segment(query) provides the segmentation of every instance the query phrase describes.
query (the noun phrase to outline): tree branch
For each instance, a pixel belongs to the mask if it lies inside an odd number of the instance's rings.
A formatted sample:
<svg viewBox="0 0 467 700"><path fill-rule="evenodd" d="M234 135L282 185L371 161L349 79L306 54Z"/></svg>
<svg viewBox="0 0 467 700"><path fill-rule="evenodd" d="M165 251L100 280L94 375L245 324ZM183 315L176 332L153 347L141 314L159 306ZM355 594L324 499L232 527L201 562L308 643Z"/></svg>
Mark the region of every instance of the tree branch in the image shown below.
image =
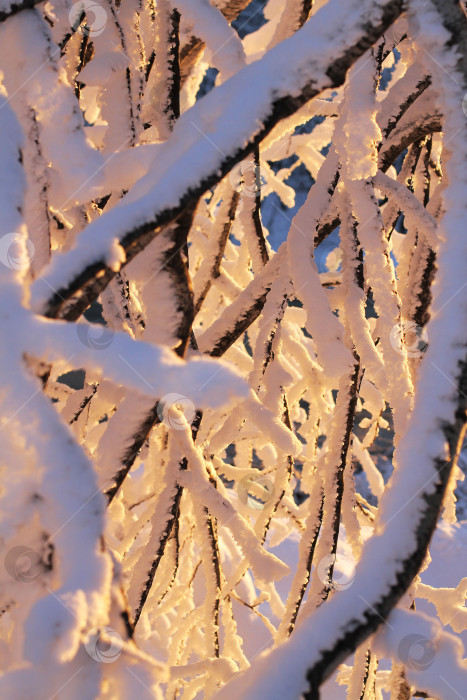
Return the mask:
<svg viewBox="0 0 467 700"><path fill-rule="evenodd" d="M119 238L126 255L126 265L156 235L166 226L175 221L189 206L194 206L200 197L230 171L235 164L250 154L281 120L291 115L307 102L320 94L325 89L342 85L348 69L383 33L403 10L403 0L387 0L381 7L381 21L377 24L370 24L364 12L354 22L361 30L360 40L343 49L330 66L324 67L325 80L316 83L315 71L301 71L298 78L302 85L301 92L288 93L288 86L281 85L271 90L269 107L264 109L261 127L251 135L247 143L239 147L237 143L231 142L219 164L218 160L202 174L202 168L198 181L191 179L191 185L171 194L171 206L158 205L156 192L151 193L151 204L147 213L138 216L139 223L128 228ZM44 302L43 311L47 317L75 320L99 294L117 272L108 266L105 257L100 257L77 272L70 270L67 276L70 281L44 280L56 291ZM275 52L281 50L288 41L293 48L295 38L304 33L313 37L313 22L309 22L295 35L278 46L262 59L247 67L215 91L229 90L231 81L244 80L249 83L253 71L269 70L269 61L275 60ZM105 214L88 227L88 231L104 228L115 218L121 219L124 205ZM190 148L178 159L179 168L184 168L184 160L188 158L192 167L192 152ZM216 130L225 128L224 120L231 120L228 112L217 119ZM196 137L197 142L204 140L204 133ZM253 107L254 92L251 98L250 111ZM241 99L245 102L243 91ZM210 94L204 99L209 101Z"/></svg>
<svg viewBox="0 0 467 700"><path fill-rule="evenodd" d="M27 9L31 9L42 2L44 0L24 0L18 3L12 2L7 9L0 10L0 23L6 20L10 17L18 13L23 10Z"/></svg>

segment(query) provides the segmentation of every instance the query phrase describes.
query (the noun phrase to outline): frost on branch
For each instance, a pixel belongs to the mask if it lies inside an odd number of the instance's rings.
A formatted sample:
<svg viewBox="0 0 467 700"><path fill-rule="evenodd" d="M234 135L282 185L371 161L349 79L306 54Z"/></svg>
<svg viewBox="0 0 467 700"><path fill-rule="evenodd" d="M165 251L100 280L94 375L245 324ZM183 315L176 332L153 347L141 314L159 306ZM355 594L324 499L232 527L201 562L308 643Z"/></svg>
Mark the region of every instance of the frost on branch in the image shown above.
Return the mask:
<svg viewBox="0 0 467 700"><path fill-rule="evenodd" d="M1 326L0 455L0 697L15 700L128 700L132 698L287 700L348 697L352 700L423 697L454 699L465 689L466 576L457 570L457 548L465 533L461 451L467 405L465 243L467 20L459 2L435 0L338 0L265 2L263 25L256 0L147 0L0 3L0 322Z"/></svg>

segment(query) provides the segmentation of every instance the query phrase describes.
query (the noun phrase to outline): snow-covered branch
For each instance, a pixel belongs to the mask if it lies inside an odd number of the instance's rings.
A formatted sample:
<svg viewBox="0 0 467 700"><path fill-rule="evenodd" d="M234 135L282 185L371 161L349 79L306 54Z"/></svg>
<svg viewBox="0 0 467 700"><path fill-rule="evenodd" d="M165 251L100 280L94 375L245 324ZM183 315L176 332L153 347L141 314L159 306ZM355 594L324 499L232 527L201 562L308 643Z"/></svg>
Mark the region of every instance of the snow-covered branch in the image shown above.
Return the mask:
<svg viewBox="0 0 467 700"><path fill-rule="evenodd" d="M466 188L467 182L467 15L457 0L147 0L16 3L0 1L0 359L0 544L0 696L7 698L126 700L145 692L158 699L335 700L345 685L349 700L380 700L387 690L394 700L423 696L452 700L464 691L466 668L460 641L466 627L467 580L460 566L465 535L465 447L467 400Z"/></svg>
<svg viewBox="0 0 467 700"><path fill-rule="evenodd" d="M128 263L161 228L174 221L187 206L193 203L237 162L249 154L281 119L289 116L305 103L326 89L341 85L350 66L379 37L402 10L402 2L373 1L345 4L338 0L330 0L301 30L271 50L263 59L243 69L183 115L160 155L160 162L168 163L164 170L159 169L156 176L150 172L132 191L131 202L121 204L98 219L83 232L75 249L64 256L44 278L36 281L33 289L36 309L51 317L62 315L74 319L100 292L118 267L115 250L117 245ZM344 15L348 18L345 44L332 28ZM245 89L252 84L262 88L249 93L251 101L245 102ZM79 298L65 310L67 300L80 290ZM241 119L230 121L240 108ZM370 7L375 20L368 24ZM213 121L211 114L220 114ZM221 104L225 111L218 112Z"/></svg>

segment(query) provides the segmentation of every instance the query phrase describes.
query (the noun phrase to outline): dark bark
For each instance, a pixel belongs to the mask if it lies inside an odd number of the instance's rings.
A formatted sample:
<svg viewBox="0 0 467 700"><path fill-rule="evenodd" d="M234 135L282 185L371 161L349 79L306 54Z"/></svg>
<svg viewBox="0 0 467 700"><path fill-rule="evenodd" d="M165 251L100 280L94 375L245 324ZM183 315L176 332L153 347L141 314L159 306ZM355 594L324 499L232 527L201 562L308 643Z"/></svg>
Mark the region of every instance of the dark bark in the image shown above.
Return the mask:
<svg viewBox="0 0 467 700"><path fill-rule="evenodd" d="M313 561L314 554L321 527L323 515L324 494L321 489L321 497L319 505L317 525L313 533L312 538L308 545L308 550L306 560L306 576L301 587L289 624L287 631L288 637L292 634L298 615L308 584ZM310 503L310 507L316 507L316 504Z"/></svg>
<svg viewBox="0 0 467 700"><path fill-rule="evenodd" d="M218 243L218 247L217 252L211 272L210 276L196 301L194 312L195 316L198 313L212 285L213 281L220 276L220 268L226 245L234 222L240 196L238 191L234 191L231 199L227 221L224 223Z"/></svg>
<svg viewBox="0 0 467 700"><path fill-rule="evenodd" d="M255 189L254 206L252 216L254 226L260 255L263 265L269 260L269 257L260 215L261 197L261 182L260 159L260 152L258 144L254 150L253 154L254 160L255 182Z"/></svg>
<svg viewBox="0 0 467 700"><path fill-rule="evenodd" d="M328 678L341 662L372 634L377 630L383 620L387 619L390 613L404 594L418 573L425 559L428 546L438 520L446 489L453 466L457 461L462 446L467 418L467 357L461 362L458 369L455 419L450 423L444 423L441 428L448 447L449 459L445 461L438 457L433 460L437 475L436 483L431 482L420 496L424 504L415 531L415 546L411 552L398 562L392 582L388 583L386 592L380 599L372 601L365 613L364 619L349 619L342 633L330 647L321 651L318 659L308 670L306 676L309 686L304 695L305 700L314 700L317 696L319 686Z"/></svg>
<svg viewBox="0 0 467 700"><path fill-rule="evenodd" d="M42 0L24 0L21 2L11 4L9 9L5 11L0 11L0 23L6 20L10 17L25 9L30 9L44 1Z"/></svg>
<svg viewBox="0 0 467 700"><path fill-rule="evenodd" d="M193 35L186 44L182 48L180 54L181 78L181 86L185 82L194 66L200 58L205 47L204 42ZM243 10L249 4L250 0L233 0L220 9L226 20L230 23L236 19Z"/></svg>
<svg viewBox="0 0 467 700"><path fill-rule="evenodd" d="M394 142L382 147L379 156L379 167L384 173L401 153L413 143L418 141L431 134L441 132L443 127L442 115L438 114L428 115L424 121L420 122L414 122L410 129L401 134L401 138Z"/></svg>
<svg viewBox="0 0 467 700"><path fill-rule="evenodd" d="M179 37L180 29L180 13L174 8L169 18L170 33L168 37L169 49L168 66L171 77L168 94L168 103L164 111L168 118L171 129L174 124L180 115L180 59L179 55L180 47Z"/></svg>
<svg viewBox="0 0 467 700"><path fill-rule="evenodd" d="M222 163L196 185L189 189L180 197L177 205L155 213L151 220L144 222L125 234L120 242L126 253L126 264L139 252L164 228L175 221L187 209L195 206L201 196L230 171L236 163L250 155L254 150L279 122L293 114L306 103L321 93L321 89L316 88L313 76L304 86L300 95L288 95L275 99L271 104L268 116L263 121L262 127L253 135L248 143L224 156ZM63 318L69 320L75 320L99 294L116 273L107 267L103 259L93 263L76 275L67 286L55 291L44 307L44 315L51 318ZM330 83L325 87L337 87L343 84L348 69L383 33L400 14L403 8L403 0L393 0L384 7L381 24L375 25L366 24L364 34L356 44L337 57L326 72ZM75 299L71 299L77 292L81 292Z"/></svg>
<svg viewBox="0 0 467 700"><path fill-rule="evenodd" d="M170 516L166 523L165 529L162 537L160 541L151 566L145 586L141 594L138 606L135 612L132 624L132 629L134 630L138 622L152 587L157 570L164 554L167 542L172 532L173 526L176 518L178 518L180 503L183 490L181 486L177 485L175 496L168 510ZM185 459L179 469L187 469L187 464Z"/></svg>
<svg viewBox="0 0 467 700"><path fill-rule="evenodd" d="M396 126L402 117L409 108L416 100L431 84L431 76L427 75L423 79L419 81L414 92L409 95L400 105L400 108L398 114L393 116L382 130L383 137L386 139Z"/></svg>

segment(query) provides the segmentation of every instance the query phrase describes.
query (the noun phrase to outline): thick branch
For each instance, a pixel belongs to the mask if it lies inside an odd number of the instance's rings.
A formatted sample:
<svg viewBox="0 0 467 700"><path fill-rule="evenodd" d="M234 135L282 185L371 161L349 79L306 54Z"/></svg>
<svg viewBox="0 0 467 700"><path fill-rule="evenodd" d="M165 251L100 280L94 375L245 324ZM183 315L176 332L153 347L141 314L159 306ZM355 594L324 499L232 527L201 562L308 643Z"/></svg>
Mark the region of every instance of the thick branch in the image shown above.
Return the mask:
<svg viewBox="0 0 467 700"><path fill-rule="evenodd" d="M180 53L181 85L186 81L193 67L201 56L205 46L204 42L193 35L188 42L183 47ZM233 0L219 9L229 23L236 19L243 10L249 4L250 0Z"/></svg>
<svg viewBox="0 0 467 700"><path fill-rule="evenodd" d="M7 9L0 10L0 23L6 20L10 17L25 9L30 9L34 7L44 0L23 0L22 2L16 3L15 2L11 3Z"/></svg>
<svg viewBox="0 0 467 700"><path fill-rule="evenodd" d="M325 89L342 85L348 69L383 33L400 14L403 8L403 0L394 0L381 6L382 17L378 25L365 22L359 42L344 48L331 65L324 69L326 79L317 84L314 71L305 71L303 65L297 79L303 83L300 94L293 88L293 94L287 93L288 86L279 85L275 89L271 83L271 101L262 118L262 126L251 135L247 143L241 146L232 142L219 164L217 159L204 175L200 174L199 181L191 179L191 184L177 195L174 191L170 199L177 203L167 207L154 205L157 200L156 192L152 192L150 212L139 217L139 223L120 236L120 242L125 251L127 264L164 227L176 220L186 208L194 205L202 195L228 173L236 163L252 153L256 147L281 120L291 115L307 102L318 95ZM55 290L44 306L44 315L53 318L76 319L98 295L116 272L108 267L106 260L102 257L88 265L78 273L71 272L67 275L70 279L66 284L50 281ZM262 67L267 70L270 64L274 65L275 52L282 49L287 42L283 42L261 60L245 68L231 80L249 79ZM92 225L94 232L105 225L105 218L109 225L114 217L121 217L124 210L124 204L119 210L115 209L104 215ZM292 50L295 38L303 32L312 35L313 22L309 22L288 41ZM179 168L185 168L185 159L189 157L192 168L192 151L190 147L178 160ZM228 113L220 116L215 129L221 131L230 117ZM250 91L246 94L239 92L243 101L254 100L254 94ZM230 80L216 90L229 89ZM363 15L356 24L363 24ZM311 56L306 65L312 65ZM197 143L205 137L200 134ZM78 292L77 299L69 301ZM319 64L319 56L313 58Z"/></svg>

